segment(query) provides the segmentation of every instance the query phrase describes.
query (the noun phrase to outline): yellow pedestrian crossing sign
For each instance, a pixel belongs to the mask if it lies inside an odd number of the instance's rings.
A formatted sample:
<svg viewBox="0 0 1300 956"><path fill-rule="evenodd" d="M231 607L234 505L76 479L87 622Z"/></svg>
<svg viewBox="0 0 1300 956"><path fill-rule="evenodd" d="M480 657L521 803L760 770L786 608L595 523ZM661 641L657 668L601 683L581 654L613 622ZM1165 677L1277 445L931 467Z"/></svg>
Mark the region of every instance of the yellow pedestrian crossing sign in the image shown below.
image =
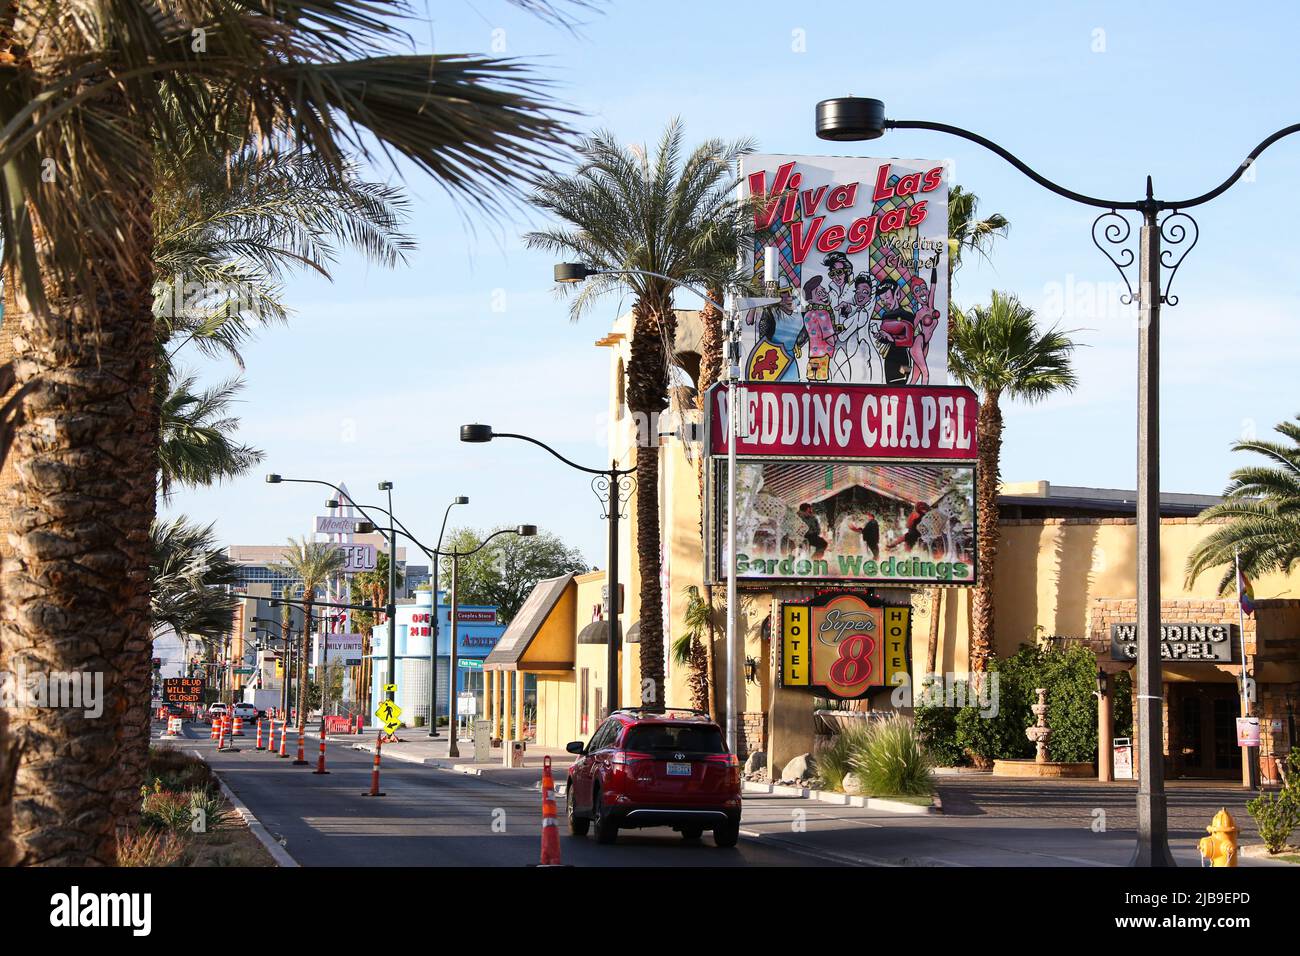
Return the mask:
<svg viewBox="0 0 1300 956"><path fill-rule="evenodd" d="M402 726L400 719L401 708L392 701L385 700L380 702L375 714L384 726L387 734L392 735Z"/></svg>

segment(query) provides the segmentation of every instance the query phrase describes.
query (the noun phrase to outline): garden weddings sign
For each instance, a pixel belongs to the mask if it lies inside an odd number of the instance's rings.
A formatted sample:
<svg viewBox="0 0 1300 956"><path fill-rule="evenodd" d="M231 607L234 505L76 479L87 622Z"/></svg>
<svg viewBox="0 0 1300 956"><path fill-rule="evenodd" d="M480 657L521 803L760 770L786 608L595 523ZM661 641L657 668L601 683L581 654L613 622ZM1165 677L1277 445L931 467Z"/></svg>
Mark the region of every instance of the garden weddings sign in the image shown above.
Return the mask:
<svg viewBox="0 0 1300 956"><path fill-rule="evenodd" d="M945 166L937 161L758 154L741 160L741 194L754 207L752 236L742 251L743 265L759 283L765 278L765 260L774 260L780 304L745 315L742 379L767 382L847 382L896 385L940 384L946 381L948 291L947 182Z"/></svg>

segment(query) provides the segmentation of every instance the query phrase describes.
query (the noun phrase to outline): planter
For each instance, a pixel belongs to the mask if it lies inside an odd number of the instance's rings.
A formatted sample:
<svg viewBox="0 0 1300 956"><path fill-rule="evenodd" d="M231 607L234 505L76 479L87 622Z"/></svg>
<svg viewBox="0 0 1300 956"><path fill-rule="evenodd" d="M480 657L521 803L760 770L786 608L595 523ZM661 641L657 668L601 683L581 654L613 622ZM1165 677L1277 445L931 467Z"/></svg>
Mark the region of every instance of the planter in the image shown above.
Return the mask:
<svg viewBox="0 0 1300 956"><path fill-rule="evenodd" d="M1033 759L1012 760L994 759L992 771L993 776L1031 778L1091 778L1096 776L1097 772L1094 764L1090 762L1079 763L1059 762L1039 762Z"/></svg>

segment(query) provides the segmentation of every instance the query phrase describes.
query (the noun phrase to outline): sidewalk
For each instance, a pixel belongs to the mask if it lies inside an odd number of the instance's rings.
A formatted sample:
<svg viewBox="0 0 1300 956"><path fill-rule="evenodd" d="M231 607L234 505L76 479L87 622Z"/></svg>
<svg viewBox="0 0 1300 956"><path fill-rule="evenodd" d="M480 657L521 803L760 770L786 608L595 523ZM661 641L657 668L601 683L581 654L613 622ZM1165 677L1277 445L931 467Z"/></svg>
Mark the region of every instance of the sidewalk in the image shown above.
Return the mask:
<svg viewBox="0 0 1300 956"><path fill-rule="evenodd" d="M384 742L381 759L423 764L437 768L478 776L487 781L534 790L539 786L545 757L549 755L558 793L563 791L566 780L565 772L574 760L574 756L563 750L544 748L528 743L522 768L503 767L503 748L492 748L492 758L487 761L475 761L473 741L466 739L458 741L459 757L449 757L450 740L444 727L438 738L430 739L424 728L404 728L398 732L399 743ZM374 753L376 744L376 732L371 730L362 735L332 735L328 741L352 745L355 750Z"/></svg>

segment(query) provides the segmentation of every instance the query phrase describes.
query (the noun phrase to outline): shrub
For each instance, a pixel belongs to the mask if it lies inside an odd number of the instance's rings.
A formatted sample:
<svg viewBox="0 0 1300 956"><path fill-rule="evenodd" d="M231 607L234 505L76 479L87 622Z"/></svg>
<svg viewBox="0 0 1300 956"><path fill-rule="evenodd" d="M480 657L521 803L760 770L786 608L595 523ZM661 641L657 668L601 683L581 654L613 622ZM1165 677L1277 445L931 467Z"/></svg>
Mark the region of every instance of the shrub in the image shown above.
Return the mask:
<svg viewBox="0 0 1300 956"><path fill-rule="evenodd" d="M925 748L937 765L944 766L960 766L970 762L965 750L958 741L957 730L958 709L954 708L928 704L915 707L914 720L916 730Z"/></svg>
<svg viewBox="0 0 1300 956"><path fill-rule="evenodd" d="M814 758L814 769L826 789L843 792L844 777L854 770L852 762L856 754L865 748L870 732L868 727L849 727L836 734L831 744L817 753Z"/></svg>
<svg viewBox="0 0 1300 956"><path fill-rule="evenodd" d="M1286 783L1282 790L1274 794L1262 794L1246 804L1248 811L1254 819L1261 836L1269 852L1275 854L1281 852L1288 845L1291 834L1300 824L1300 751L1293 750L1288 757L1288 764L1285 776Z"/></svg>
<svg viewBox="0 0 1300 956"><path fill-rule="evenodd" d="M1300 823L1300 807L1292 794L1284 790L1277 793L1265 793L1247 802L1247 809L1253 818L1266 847L1271 854L1276 854L1285 849L1294 830Z"/></svg>
<svg viewBox="0 0 1300 956"><path fill-rule="evenodd" d="M165 867L178 865L184 855L185 845L182 838L154 829L143 829L138 834L119 837L117 863L123 867Z"/></svg>
<svg viewBox="0 0 1300 956"><path fill-rule="evenodd" d="M141 812L141 822L148 829L176 833L182 833L189 830L191 818L190 805L188 795L169 791L155 791L146 793L142 801Z"/></svg>
<svg viewBox="0 0 1300 956"><path fill-rule="evenodd" d="M866 792L878 796L905 795L927 795L933 792L933 778L930 759L923 747L912 722L895 714L884 720L873 723L865 736L865 746L855 751L851 761L853 771L859 777Z"/></svg>

